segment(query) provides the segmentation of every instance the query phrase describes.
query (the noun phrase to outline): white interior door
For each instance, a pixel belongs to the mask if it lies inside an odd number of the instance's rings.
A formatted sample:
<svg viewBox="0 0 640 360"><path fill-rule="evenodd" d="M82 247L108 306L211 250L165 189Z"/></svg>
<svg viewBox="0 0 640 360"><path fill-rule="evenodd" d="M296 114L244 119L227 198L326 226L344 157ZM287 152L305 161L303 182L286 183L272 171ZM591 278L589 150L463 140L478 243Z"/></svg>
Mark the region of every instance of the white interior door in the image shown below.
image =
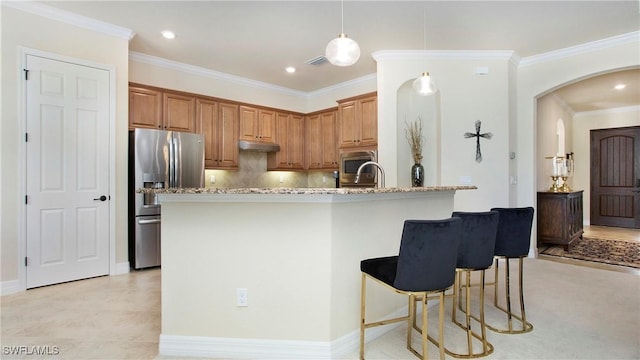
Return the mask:
<svg viewBox="0 0 640 360"><path fill-rule="evenodd" d="M27 55L26 138L26 241L27 249L26 286L28 288L109 274L109 199L109 71L32 55Z"/></svg>

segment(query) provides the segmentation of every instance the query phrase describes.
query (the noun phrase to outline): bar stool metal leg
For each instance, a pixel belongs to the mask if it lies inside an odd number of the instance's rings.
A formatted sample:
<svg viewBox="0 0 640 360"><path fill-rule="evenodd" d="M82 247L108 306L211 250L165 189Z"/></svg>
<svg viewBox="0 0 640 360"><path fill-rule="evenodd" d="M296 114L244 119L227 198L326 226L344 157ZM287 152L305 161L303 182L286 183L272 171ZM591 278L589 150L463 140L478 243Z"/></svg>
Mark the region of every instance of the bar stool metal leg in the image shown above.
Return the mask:
<svg viewBox="0 0 640 360"><path fill-rule="evenodd" d="M454 285L454 291L452 309L452 322L461 328L466 331L467 347L468 351L466 354L456 353L447 349L444 349L448 355L458 358L475 358L490 355L494 350L493 345L488 342L486 330L484 304L485 289L484 284L485 270L481 270L481 276L479 300L479 316L474 316L471 311L471 270L458 269L458 276ZM465 315L465 320L464 324L458 321L456 317L456 309L460 309ZM474 352L473 345L474 338L481 342L482 348L482 352ZM472 320L477 321L480 327L480 334L472 330ZM461 288L465 288L465 307L462 309ZM464 272L464 285L460 283ZM456 295L455 291L459 292Z"/></svg>
<svg viewBox="0 0 640 360"><path fill-rule="evenodd" d="M494 306L498 309L506 314L507 318L507 324L506 329L487 324L487 327L494 332L512 334L526 333L533 330L533 325L526 320L526 315L524 302L523 285L523 256L518 257L518 294L520 314L516 314L512 311L511 298L510 273L510 258L504 257L496 257L494 292ZM505 288L505 305L501 306L498 301L499 271L499 262L504 259L505 261L505 269L504 274ZM521 324L519 329L514 328L513 319L515 319Z"/></svg>
<svg viewBox="0 0 640 360"><path fill-rule="evenodd" d="M363 272L361 275L361 303L360 310L361 314L360 321L360 328L359 351L359 356L360 360L364 360L364 340L365 334L365 306L366 298L365 300L366 294L366 276Z"/></svg>

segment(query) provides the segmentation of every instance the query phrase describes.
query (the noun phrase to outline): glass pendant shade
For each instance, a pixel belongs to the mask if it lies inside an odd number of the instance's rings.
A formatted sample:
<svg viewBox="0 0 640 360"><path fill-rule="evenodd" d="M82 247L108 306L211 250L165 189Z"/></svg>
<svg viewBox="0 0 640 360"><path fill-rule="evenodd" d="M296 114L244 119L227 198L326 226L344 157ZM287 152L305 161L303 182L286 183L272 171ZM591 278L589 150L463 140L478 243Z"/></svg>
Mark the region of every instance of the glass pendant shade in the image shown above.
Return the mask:
<svg viewBox="0 0 640 360"><path fill-rule="evenodd" d="M424 96L428 96L433 94L437 91L435 84L432 80L428 72L424 72L421 76L415 79L413 83L413 88L419 95Z"/></svg>
<svg viewBox="0 0 640 360"><path fill-rule="evenodd" d="M325 56L330 63L337 66L350 66L356 63L360 56L360 49L358 44L352 39L348 38L346 34L341 33L338 37L330 41L326 47Z"/></svg>

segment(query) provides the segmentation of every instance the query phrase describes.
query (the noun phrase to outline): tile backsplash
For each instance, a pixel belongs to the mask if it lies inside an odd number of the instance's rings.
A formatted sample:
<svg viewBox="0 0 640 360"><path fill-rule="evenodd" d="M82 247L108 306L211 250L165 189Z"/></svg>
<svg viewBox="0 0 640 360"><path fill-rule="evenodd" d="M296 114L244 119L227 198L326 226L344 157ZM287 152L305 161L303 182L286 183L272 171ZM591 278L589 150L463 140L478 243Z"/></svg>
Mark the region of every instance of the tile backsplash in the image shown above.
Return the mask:
<svg viewBox="0 0 640 360"><path fill-rule="evenodd" d="M242 151L239 154L239 169L234 171L226 170L205 170L205 187L228 188L245 188L250 187L263 188L286 187L309 188L335 188L335 180L332 172L311 172L289 171L267 171L267 154L262 152Z"/></svg>

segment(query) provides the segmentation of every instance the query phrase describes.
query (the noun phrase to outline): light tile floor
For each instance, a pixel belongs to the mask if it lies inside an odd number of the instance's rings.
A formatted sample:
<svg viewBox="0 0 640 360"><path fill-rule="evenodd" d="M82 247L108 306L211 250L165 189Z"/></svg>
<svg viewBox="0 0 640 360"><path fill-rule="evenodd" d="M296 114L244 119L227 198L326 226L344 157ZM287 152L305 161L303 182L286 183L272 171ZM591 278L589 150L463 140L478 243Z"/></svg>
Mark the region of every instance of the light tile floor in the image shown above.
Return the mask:
<svg viewBox="0 0 640 360"><path fill-rule="evenodd" d="M108 276L39 288L0 297L0 342L2 346L1 359L169 359L158 356L158 341L161 328L160 287L161 269L152 269L115 276ZM486 359L581 359L640 358L640 304L638 275L557 263L538 259L526 260L525 278L527 309L530 320L535 325L534 332L523 336L504 336L490 333L490 339L496 347L496 352ZM367 357L381 359L414 359L404 348L405 329L398 328L367 345ZM59 356L34 356L33 352L39 349ZM349 358L357 358L356 350Z"/></svg>
<svg viewBox="0 0 640 360"><path fill-rule="evenodd" d="M2 359L20 358L33 359L39 358L88 359L154 359L158 352L158 338L160 331L160 269L134 272L126 275L108 276L43 287L1 297L1 329ZM46 350L48 345L50 353L59 352L60 356L35 356L28 354L37 351L34 347ZM22 346L27 348L12 348L21 356L9 356L10 346Z"/></svg>
<svg viewBox="0 0 640 360"><path fill-rule="evenodd" d="M598 226L585 226L584 231L584 236L592 236L597 238L606 239L619 240L640 242L640 229L620 228L616 227Z"/></svg>

